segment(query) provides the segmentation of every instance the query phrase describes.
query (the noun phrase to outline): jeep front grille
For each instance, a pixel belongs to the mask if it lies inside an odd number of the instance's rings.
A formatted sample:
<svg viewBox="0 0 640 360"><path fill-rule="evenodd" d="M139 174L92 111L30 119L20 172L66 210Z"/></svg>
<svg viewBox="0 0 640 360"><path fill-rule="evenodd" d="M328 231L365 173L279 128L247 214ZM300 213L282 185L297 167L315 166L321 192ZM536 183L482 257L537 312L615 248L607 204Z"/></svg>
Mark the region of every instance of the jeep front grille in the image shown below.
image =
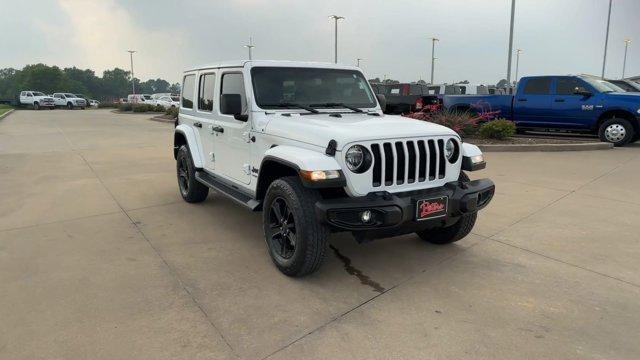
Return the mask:
<svg viewBox="0 0 640 360"><path fill-rule="evenodd" d="M373 156L372 187L388 186L426 182L444 178L446 169L443 139L430 139L426 140L410 140L375 143L369 145Z"/></svg>

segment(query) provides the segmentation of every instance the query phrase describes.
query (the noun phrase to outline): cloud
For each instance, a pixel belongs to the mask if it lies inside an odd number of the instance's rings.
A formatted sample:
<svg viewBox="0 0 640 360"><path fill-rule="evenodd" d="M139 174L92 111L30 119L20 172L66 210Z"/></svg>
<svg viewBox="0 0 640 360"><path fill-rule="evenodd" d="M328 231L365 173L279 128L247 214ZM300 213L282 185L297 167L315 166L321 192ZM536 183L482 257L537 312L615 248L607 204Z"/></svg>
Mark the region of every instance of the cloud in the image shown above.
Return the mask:
<svg viewBox="0 0 640 360"><path fill-rule="evenodd" d="M90 1L68 0L58 0L58 4L69 20L69 38L65 38L62 44L78 56L74 64L80 67L89 67L99 72L113 67L130 68L129 55L126 51L130 49L138 51L134 56L134 73L137 78L145 79L162 75L167 76L167 69L178 69L182 67L182 56L187 48L185 41L188 37L175 32L161 29L146 29L137 25L138 21L124 8L115 1L111 0ZM176 81L179 77L179 73L168 75L170 80Z"/></svg>

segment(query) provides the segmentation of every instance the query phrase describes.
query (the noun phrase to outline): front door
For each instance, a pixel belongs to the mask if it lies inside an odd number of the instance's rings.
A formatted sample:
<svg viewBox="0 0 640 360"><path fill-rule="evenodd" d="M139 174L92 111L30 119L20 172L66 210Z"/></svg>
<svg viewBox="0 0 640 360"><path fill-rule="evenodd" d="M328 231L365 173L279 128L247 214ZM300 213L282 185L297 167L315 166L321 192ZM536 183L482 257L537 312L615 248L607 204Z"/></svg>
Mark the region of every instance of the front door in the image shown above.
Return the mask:
<svg viewBox="0 0 640 360"><path fill-rule="evenodd" d="M552 104L553 117L568 127L583 128L588 128L591 124L596 110L595 97L576 94L574 93L576 88L591 89L584 81L574 77L557 77L555 87L555 95Z"/></svg>
<svg viewBox="0 0 640 360"><path fill-rule="evenodd" d="M242 183L249 184L251 180L250 142L251 118L248 121L236 120L233 115L220 114L220 99L216 104L217 112L215 116L217 128L215 132L216 140L216 147L215 151L216 161L216 173L228 178ZM218 94L240 94L242 101L242 114L248 114L244 77L240 69L230 69L219 73L220 81Z"/></svg>

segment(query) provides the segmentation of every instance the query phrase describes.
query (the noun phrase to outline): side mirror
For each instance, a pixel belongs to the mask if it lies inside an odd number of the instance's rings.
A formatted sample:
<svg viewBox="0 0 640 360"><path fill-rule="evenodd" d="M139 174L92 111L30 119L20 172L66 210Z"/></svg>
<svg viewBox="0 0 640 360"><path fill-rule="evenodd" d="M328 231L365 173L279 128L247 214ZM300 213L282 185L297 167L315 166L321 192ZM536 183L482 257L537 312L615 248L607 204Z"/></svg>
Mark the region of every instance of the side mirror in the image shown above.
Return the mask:
<svg viewBox="0 0 640 360"><path fill-rule="evenodd" d="M574 90L574 94L579 95L585 96L587 97L592 96L592 93L584 88L585 87L575 87Z"/></svg>
<svg viewBox="0 0 640 360"><path fill-rule="evenodd" d="M376 97L378 101L383 112L387 109L386 108L387 103L386 98L384 94L376 94Z"/></svg>
<svg viewBox="0 0 640 360"><path fill-rule="evenodd" d="M248 115L242 113L242 99L240 94L222 94L220 98L220 109L222 114L233 115L236 120L244 121L248 121Z"/></svg>

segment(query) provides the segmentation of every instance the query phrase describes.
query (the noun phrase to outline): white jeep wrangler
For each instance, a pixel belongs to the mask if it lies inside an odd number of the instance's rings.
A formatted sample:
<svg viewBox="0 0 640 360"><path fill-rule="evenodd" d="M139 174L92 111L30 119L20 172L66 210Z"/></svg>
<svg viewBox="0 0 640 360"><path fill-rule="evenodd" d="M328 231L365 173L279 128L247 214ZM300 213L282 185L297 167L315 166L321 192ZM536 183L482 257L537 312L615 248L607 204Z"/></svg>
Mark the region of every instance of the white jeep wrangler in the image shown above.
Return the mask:
<svg viewBox="0 0 640 360"><path fill-rule="evenodd" d="M459 240L470 232L476 220L476 213L491 201L495 188L493 181L486 179L471 181L461 170L472 171L485 168L483 154L476 146L462 143L458 135L448 128L427 122L383 114L384 97L377 98L360 70L355 67L321 63L274 61L238 61L195 68L184 73L181 101L174 137L174 156L176 160L179 191L186 202L204 202L211 188L251 210L263 212L264 235L270 255L280 271L289 276L302 276L317 270L326 254L329 232L350 231L358 241L411 233L431 243L444 244Z"/></svg>

